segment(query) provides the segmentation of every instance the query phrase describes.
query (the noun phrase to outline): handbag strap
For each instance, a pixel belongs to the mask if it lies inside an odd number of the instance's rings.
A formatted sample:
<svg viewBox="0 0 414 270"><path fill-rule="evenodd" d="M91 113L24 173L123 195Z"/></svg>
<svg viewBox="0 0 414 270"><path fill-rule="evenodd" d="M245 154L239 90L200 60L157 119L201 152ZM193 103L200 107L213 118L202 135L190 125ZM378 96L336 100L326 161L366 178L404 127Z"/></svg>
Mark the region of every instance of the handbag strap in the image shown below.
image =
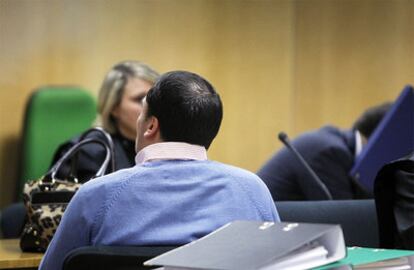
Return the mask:
<svg viewBox="0 0 414 270"><path fill-rule="evenodd" d="M104 138L105 141L109 147L111 156L111 162L110 166L111 172L114 172L116 170L115 151L114 143L110 134L107 132L101 127L93 127L86 131L81 135L79 139L80 141L86 138L87 136L88 135L92 133L98 133L102 135L101 138Z"/></svg>
<svg viewBox="0 0 414 270"><path fill-rule="evenodd" d="M54 182L57 173L64 162L66 161L79 151L83 145L94 143L102 145L104 147L106 154L105 158L101 166L98 170L93 178L99 177L104 175L111 159L111 150L108 144L102 140L90 138L87 138L82 140L76 144L65 153L54 165L46 174L42 180L50 181Z"/></svg>

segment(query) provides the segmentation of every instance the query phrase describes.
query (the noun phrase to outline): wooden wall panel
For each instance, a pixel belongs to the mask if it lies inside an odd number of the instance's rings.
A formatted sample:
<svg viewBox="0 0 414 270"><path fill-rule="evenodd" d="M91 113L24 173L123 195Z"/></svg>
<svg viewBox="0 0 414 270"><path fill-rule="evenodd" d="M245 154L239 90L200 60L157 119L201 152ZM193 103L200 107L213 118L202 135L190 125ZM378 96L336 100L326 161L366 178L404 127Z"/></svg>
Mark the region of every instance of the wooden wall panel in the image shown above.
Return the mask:
<svg viewBox="0 0 414 270"><path fill-rule="evenodd" d="M217 82L217 88L222 94L224 106L224 119L221 132L212 148L211 156L219 160L246 168L254 171L270 154L277 144L277 132L282 125L288 126L290 121L288 110L291 97L291 84L292 42L291 38L292 28L291 4L286 1L277 3L266 1L251 1L236 5L230 1L222 6L218 20L218 26L222 33L216 44L217 59L213 66L217 69L212 72L212 80Z"/></svg>
<svg viewBox="0 0 414 270"><path fill-rule="evenodd" d="M296 22L295 41L295 81L294 85L295 97L295 132L297 133L329 123L336 124L345 127L349 127L365 108L387 100L394 100L398 95L405 84L414 83L414 40L412 34L414 30L414 2L402 0L381 1L377 0L351 0L343 1L315 0L311 1L301 0L296 2L295 9Z"/></svg>

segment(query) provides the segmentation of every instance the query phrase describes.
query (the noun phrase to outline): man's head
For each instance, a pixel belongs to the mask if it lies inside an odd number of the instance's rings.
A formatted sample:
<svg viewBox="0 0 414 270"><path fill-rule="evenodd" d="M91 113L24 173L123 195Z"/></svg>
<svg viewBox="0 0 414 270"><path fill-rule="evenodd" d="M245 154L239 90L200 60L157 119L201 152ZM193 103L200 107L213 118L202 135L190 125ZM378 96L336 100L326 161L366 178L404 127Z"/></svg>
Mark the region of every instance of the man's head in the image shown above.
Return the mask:
<svg viewBox="0 0 414 270"><path fill-rule="evenodd" d="M391 102L387 102L382 104L369 108L357 119L353 125L352 129L357 130L368 140L369 138L388 111L391 108L392 104Z"/></svg>
<svg viewBox="0 0 414 270"><path fill-rule="evenodd" d="M144 102L143 111L139 117L137 123L137 130L136 151L138 152L146 146L159 142L182 142L204 146L207 149L217 134L221 123L223 112L221 100L214 88L207 80L196 74L184 71L175 71L166 73L159 78L154 86L148 93Z"/></svg>

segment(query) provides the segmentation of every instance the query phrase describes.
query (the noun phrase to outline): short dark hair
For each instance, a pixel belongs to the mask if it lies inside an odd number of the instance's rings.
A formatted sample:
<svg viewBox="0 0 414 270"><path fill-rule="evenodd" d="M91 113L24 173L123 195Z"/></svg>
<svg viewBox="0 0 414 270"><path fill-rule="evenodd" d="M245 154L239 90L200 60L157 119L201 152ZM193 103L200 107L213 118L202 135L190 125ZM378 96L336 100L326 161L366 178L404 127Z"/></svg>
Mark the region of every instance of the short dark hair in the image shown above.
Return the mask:
<svg viewBox="0 0 414 270"><path fill-rule="evenodd" d="M207 149L217 134L221 123L223 114L222 103L220 97L211 84L206 80L197 74L185 71L173 71L164 74L159 78L152 89L147 93L146 101L148 109L146 117L153 116L157 118L159 122L161 136L164 141L184 142L203 146Z"/></svg>
<svg viewBox="0 0 414 270"><path fill-rule="evenodd" d="M353 130L357 130L368 139L374 131L383 118L391 107L393 103L389 102L386 102L379 105L372 107L368 108L355 122L353 125Z"/></svg>

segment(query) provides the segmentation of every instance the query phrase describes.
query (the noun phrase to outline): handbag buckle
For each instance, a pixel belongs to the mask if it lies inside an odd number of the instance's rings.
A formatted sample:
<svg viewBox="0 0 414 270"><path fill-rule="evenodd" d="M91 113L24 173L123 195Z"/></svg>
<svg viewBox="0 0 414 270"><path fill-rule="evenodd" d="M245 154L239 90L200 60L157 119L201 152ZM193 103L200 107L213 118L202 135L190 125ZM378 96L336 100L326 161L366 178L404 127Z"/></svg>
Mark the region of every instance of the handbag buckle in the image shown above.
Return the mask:
<svg viewBox="0 0 414 270"><path fill-rule="evenodd" d="M39 188L43 191L48 191L52 190L53 187L56 181L54 178L49 178L43 177L43 178L39 180Z"/></svg>

